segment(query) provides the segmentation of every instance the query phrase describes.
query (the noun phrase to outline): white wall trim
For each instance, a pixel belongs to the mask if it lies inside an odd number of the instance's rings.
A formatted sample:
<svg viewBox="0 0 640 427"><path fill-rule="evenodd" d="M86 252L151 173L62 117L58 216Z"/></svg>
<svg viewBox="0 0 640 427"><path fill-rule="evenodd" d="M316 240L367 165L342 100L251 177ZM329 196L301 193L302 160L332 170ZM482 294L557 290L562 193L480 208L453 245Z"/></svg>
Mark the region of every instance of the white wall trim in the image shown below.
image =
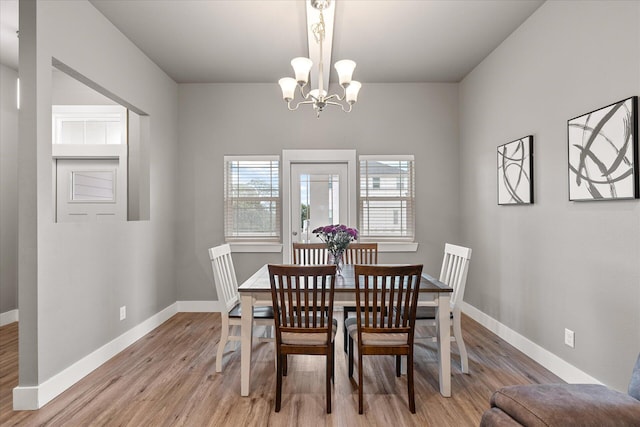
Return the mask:
<svg viewBox="0 0 640 427"><path fill-rule="evenodd" d="M229 242L233 253L237 253L242 252L247 253L251 253L282 252L282 243L271 243L245 242L241 243L237 242Z"/></svg>
<svg viewBox="0 0 640 427"><path fill-rule="evenodd" d="M177 301L161 311L111 341L44 382L37 386L19 386L13 389L13 410L37 410L46 404L97 368L170 318L178 312L220 312L220 306L218 301ZM17 321L17 309L15 315Z"/></svg>
<svg viewBox="0 0 640 427"><path fill-rule="evenodd" d="M179 312L220 312L219 301L178 301L149 318L41 384L37 386L19 386L13 389L13 410L37 410L114 356L139 339ZM464 301L462 311L473 319L564 380L570 383L589 383L602 384L601 382L511 329ZM15 316L16 322L18 317L18 310L2 313L2 319Z"/></svg>
<svg viewBox="0 0 640 427"><path fill-rule="evenodd" d="M57 144L52 144L52 157L58 159L94 159L98 158L113 159L127 159L128 149L127 145L106 144L100 145L93 145L89 144L85 145Z"/></svg>
<svg viewBox="0 0 640 427"><path fill-rule="evenodd" d="M51 378L36 386L19 386L13 389L13 410L35 410L40 408L114 356L176 314L179 303L174 303L142 322L62 371Z"/></svg>
<svg viewBox="0 0 640 427"><path fill-rule="evenodd" d="M416 252L418 248L419 243L409 242L378 242L378 252Z"/></svg>
<svg viewBox="0 0 640 427"><path fill-rule="evenodd" d="M14 322L18 322L19 318L19 313L18 309L14 309L3 313L0 313L0 327Z"/></svg>
<svg viewBox="0 0 640 427"><path fill-rule="evenodd" d="M515 331L506 326L468 303L463 302L462 311L470 317L495 334L541 365L555 374L568 383L586 383L603 384L603 383L572 365Z"/></svg>

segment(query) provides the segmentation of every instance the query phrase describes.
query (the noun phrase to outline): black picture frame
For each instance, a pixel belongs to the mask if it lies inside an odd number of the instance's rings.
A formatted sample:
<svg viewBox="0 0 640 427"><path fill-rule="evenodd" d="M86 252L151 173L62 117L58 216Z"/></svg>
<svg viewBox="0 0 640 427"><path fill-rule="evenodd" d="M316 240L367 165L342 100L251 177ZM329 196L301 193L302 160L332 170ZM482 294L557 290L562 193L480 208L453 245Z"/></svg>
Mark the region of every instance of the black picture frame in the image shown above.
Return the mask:
<svg viewBox="0 0 640 427"><path fill-rule="evenodd" d="M498 205L524 205L533 204L534 200L533 183L533 136L529 135L524 137L501 145L497 147L497 151Z"/></svg>
<svg viewBox="0 0 640 427"><path fill-rule="evenodd" d="M621 200L639 198L638 181L638 96L633 96L571 119L567 121L569 201Z"/></svg>

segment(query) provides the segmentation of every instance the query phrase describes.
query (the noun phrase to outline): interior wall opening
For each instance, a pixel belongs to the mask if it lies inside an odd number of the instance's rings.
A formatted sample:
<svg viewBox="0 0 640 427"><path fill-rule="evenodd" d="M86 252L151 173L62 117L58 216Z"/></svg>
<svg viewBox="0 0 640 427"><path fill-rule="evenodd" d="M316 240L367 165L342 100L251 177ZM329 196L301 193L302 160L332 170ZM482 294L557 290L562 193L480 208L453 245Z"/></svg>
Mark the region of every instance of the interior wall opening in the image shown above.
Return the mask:
<svg viewBox="0 0 640 427"><path fill-rule="evenodd" d="M58 222L99 221L127 221L150 220L149 157L149 116L141 110L57 60L53 58L52 79L52 149L54 220Z"/></svg>

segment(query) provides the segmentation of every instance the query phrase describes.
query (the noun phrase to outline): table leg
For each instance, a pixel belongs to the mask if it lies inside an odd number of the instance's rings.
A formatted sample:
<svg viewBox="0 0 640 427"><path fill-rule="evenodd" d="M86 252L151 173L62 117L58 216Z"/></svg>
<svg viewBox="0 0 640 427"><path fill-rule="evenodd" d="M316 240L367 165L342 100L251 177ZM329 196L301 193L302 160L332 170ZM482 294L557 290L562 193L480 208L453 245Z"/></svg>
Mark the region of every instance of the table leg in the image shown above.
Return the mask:
<svg viewBox="0 0 640 427"><path fill-rule="evenodd" d="M251 361L253 326L253 297L250 295L242 295L241 298L241 396L248 396L250 391Z"/></svg>
<svg viewBox="0 0 640 427"><path fill-rule="evenodd" d="M440 294L438 300L438 314L437 319L438 323L437 328L438 332L437 337L439 376L440 392L443 397L451 397L451 363L450 344L451 340L450 335L450 295Z"/></svg>

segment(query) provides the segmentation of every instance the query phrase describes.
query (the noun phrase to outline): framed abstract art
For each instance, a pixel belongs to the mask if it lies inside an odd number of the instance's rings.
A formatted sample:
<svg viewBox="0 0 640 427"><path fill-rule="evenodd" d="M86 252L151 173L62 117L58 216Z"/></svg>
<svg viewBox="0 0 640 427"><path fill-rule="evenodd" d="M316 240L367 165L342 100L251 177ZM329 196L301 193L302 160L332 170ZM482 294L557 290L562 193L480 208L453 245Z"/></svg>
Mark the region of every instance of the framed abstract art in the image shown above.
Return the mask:
<svg viewBox="0 0 640 427"><path fill-rule="evenodd" d="M498 205L521 205L533 203L533 136L530 135L497 147L498 196Z"/></svg>
<svg viewBox="0 0 640 427"><path fill-rule="evenodd" d="M637 111L638 97L634 96L569 120L568 125L569 201L576 201L631 199L638 198L638 122Z"/></svg>

